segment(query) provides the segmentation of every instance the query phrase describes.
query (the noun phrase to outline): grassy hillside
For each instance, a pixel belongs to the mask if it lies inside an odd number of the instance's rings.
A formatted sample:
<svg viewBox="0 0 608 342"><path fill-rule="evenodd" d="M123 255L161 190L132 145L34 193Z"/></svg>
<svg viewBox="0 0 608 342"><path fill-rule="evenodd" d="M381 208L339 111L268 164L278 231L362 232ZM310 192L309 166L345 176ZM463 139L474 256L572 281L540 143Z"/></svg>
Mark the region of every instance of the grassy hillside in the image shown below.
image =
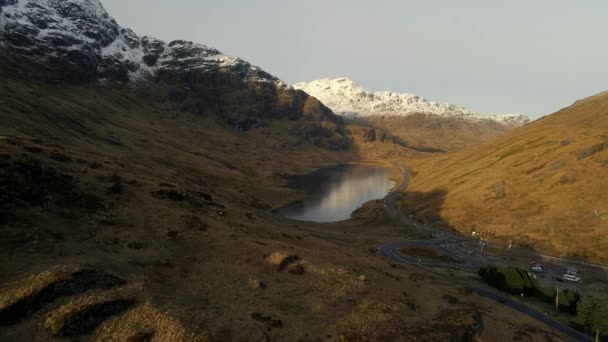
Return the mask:
<svg viewBox="0 0 608 342"><path fill-rule="evenodd" d="M413 234L409 227L395 224L378 201L358 210L353 221L324 225L288 221L273 214L272 209L299 196L285 187L284 174L306 171L322 165L411 153L394 144L366 142L354 135L351 148L336 150L331 136L317 135L317 118L264 118L264 123L243 131L194 97L176 99L167 88L143 83L135 87L119 83L79 85L50 84L20 77L19 73L0 77L0 339L4 341L43 340L60 337L83 340L244 341L333 339L338 341L403 340L460 340L478 335L485 339L526 334L558 340L558 336L533 320L469 293L464 279L409 266L392 265L375 253L377 245ZM336 123L320 122L340 138ZM241 115L235 106L228 113L234 118ZM183 105L197 101L194 107Z"/></svg>
<svg viewBox="0 0 608 342"><path fill-rule="evenodd" d="M414 170L414 177L401 202L402 210L414 213L429 220L442 221L446 225L468 234L472 230L493 231L504 240L515 238L517 244L537 246L556 254L608 261L608 138L608 93L602 93L577 102L565 109L505 134L498 138L463 150L432 158L412 161L409 165Z"/></svg>
<svg viewBox="0 0 608 342"><path fill-rule="evenodd" d="M508 128L497 123L489 121L481 123L468 122L460 119L426 114L417 114L404 117L371 117L366 119L372 126L387 130L393 135L400 138L406 146L422 152L439 152L452 151L477 144L481 142L498 136L508 131Z"/></svg>

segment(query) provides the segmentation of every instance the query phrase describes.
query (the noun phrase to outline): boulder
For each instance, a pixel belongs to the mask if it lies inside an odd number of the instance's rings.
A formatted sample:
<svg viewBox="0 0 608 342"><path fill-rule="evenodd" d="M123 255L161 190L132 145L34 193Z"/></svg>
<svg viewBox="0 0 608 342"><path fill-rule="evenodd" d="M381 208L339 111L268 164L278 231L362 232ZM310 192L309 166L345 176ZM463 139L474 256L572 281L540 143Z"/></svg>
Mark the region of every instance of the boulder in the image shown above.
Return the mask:
<svg viewBox="0 0 608 342"><path fill-rule="evenodd" d="M271 266L275 271L280 271L293 262L299 259L298 256L285 253L276 251L267 256L265 260L267 264Z"/></svg>

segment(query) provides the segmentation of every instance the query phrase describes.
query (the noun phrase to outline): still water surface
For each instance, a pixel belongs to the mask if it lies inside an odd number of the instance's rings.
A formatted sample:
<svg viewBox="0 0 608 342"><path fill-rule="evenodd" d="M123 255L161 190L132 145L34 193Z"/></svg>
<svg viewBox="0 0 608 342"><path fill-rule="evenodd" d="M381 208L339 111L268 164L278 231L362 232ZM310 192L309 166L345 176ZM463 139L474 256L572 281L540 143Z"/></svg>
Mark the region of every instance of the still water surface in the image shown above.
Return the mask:
<svg viewBox="0 0 608 342"><path fill-rule="evenodd" d="M309 174L288 177L288 187L305 191L305 198L301 201L295 202L285 207L278 209L276 213L294 220L320 222L335 222L349 219L352 212L368 201L385 197L395 183L389 179L392 171L382 167L366 165L347 164L322 168Z"/></svg>

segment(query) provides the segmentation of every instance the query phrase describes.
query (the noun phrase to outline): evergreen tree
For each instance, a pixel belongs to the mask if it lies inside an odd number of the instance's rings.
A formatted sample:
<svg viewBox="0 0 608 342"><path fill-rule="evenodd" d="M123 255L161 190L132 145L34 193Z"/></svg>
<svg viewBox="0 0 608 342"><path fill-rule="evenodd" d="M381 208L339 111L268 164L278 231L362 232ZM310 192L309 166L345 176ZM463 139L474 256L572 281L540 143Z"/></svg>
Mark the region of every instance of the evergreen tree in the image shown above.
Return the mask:
<svg viewBox="0 0 608 342"><path fill-rule="evenodd" d="M608 297L600 297L589 295L587 295L578 302L577 311L577 323L591 328L597 335L608 333Z"/></svg>

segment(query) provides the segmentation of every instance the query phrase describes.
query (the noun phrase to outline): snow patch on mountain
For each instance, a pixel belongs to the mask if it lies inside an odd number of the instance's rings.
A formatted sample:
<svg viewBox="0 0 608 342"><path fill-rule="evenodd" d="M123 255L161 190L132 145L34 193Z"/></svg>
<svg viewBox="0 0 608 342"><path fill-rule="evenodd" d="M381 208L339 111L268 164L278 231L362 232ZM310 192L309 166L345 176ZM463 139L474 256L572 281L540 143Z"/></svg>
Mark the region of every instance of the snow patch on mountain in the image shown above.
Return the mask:
<svg viewBox="0 0 608 342"><path fill-rule="evenodd" d="M523 125L529 122L529 118L525 115L517 114L493 115L470 111L466 108L450 104L434 102L413 94L402 94L388 91L374 92L367 91L351 79L345 78L330 79L326 78L313 81L294 84L293 87L304 91L318 99L337 114L347 116L404 116L416 114L432 114L440 116L459 118L463 120L474 122L492 121L506 126L515 127Z"/></svg>

